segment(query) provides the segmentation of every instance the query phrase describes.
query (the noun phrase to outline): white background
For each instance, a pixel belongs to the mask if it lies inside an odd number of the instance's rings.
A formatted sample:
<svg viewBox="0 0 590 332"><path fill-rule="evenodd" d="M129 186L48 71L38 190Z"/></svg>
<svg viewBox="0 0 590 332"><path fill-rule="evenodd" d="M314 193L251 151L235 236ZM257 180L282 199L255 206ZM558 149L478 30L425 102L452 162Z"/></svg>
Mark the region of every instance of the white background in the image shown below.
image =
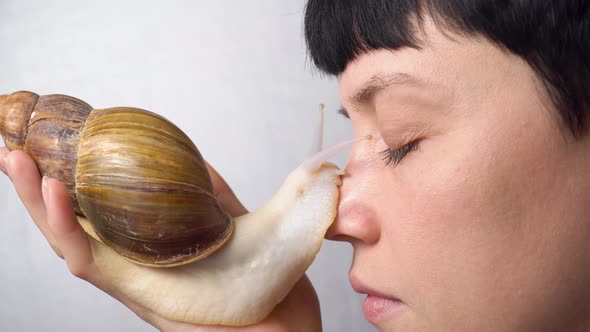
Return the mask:
<svg viewBox="0 0 590 332"><path fill-rule="evenodd" d="M335 112L339 105L336 80L318 74L307 57L303 37L303 0L217 1L61 1L1 0L0 5L0 94L26 89L40 94L63 93L83 99L96 108L116 106L134 106L157 112L181 127L194 141L204 156L226 179L246 206L252 210L270 198L288 173L302 161L309 151L319 103L327 104L325 145L331 145L353 136L351 124ZM154 330L122 305L88 284L70 275L64 263L55 256L28 216L7 178L1 176L0 185L0 331L150 331ZM326 241L318 257L308 272L320 297L325 331L371 331L360 310L361 296L354 293L348 284L347 273L352 258L349 244ZM349 151L332 160L343 167Z"/></svg>

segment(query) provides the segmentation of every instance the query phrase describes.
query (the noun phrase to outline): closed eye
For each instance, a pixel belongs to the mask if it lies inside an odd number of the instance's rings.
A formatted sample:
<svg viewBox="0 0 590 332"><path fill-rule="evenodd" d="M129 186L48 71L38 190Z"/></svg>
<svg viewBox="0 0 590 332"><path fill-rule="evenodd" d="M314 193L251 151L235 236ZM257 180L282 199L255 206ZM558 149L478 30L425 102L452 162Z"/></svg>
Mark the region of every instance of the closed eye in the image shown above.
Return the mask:
<svg viewBox="0 0 590 332"><path fill-rule="evenodd" d="M406 155L412 151L417 149L419 141L415 140L397 149L391 149L387 148L380 153L386 165L386 166L391 165L396 166L400 164L402 160Z"/></svg>

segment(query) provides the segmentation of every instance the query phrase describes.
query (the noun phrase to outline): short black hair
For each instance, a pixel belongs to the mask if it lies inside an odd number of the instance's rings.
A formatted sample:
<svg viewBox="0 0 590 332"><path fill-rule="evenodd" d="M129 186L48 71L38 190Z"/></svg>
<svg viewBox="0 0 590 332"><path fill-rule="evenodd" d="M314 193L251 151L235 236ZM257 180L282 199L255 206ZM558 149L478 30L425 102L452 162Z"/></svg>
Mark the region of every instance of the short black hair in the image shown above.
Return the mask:
<svg viewBox="0 0 590 332"><path fill-rule="evenodd" d="M585 134L587 117L590 107L590 1L585 0L309 0L306 6L304 32L309 55L314 64L323 72L334 75L342 73L348 64L361 54L378 49L399 49L403 47L420 48L417 24L426 12L439 25L449 31L467 36L480 35L502 48L520 57L531 66L543 83L556 108L575 136Z"/></svg>

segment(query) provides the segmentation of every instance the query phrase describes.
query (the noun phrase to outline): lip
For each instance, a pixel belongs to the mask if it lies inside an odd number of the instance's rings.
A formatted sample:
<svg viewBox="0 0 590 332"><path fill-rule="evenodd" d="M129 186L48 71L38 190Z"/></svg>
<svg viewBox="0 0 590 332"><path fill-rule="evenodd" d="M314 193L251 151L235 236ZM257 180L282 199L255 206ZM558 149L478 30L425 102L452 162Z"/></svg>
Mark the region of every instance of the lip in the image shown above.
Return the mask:
<svg viewBox="0 0 590 332"><path fill-rule="evenodd" d="M362 304L362 309L366 320L373 324L377 324L386 320L391 319L401 313L405 305L403 301L396 297L390 295L386 295L368 286L355 277L351 276L349 279L353 289L358 293L367 295Z"/></svg>

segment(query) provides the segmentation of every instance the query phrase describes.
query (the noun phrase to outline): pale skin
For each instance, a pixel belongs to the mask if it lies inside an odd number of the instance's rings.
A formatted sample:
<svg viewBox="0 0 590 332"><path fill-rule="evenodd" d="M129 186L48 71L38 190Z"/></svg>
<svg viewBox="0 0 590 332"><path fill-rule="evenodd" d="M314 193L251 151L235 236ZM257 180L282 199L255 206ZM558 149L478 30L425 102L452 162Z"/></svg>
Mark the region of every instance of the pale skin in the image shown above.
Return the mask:
<svg viewBox="0 0 590 332"><path fill-rule="evenodd" d="M371 134L376 139L353 147L342 188L338 219L329 231L328 238L350 242L355 250L349 277L355 287L368 289L387 298L399 298L403 303L395 313L388 312L370 320L381 331L589 331L590 326L590 218L588 211L590 200L590 138L586 136L575 140L561 120L531 69L520 59L502 51L483 39L448 38L428 22L425 27L425 47L420 50L379 51L361 56L347 67L339 79L340 94L357 135ZM396 166L385 166L379 155L385 148L396 149L416 139L420 143ZM416 79L392 79L355 104L350 99L377 76L396 76L399 72Z"/></svg>
<svg viewBox="0 0 590 332"><path fill-rule="evenodd" d="M340 96L353 124L355 136L371 135L372 139L354 146L343 178L338 215L327 235L327 239L350 242L355 252L349 278L357 291L388 299L400 299L395 311L386 311L368 318L381 331L585 331L590 329L590 235L590 220L587 213L590 200L590 139L587 135L575 140L562 122L532 70L520 59L502 51L484 39L456 37L450 39L432 24L426 23L423 49L380 50L359 56L338 78ZM8 154L9 174L28 211L59 256L64 257L73 274L90 282L128 306L144 320L163 330L197 329L202 328L167 321L128 301L108 285L94 266L86 238L76 223L64 187L55 181L48 181L43 196L40 177L33 162L22 151ZM319 305L311 284L305 277L262 325L250 329L309 331L320 328ZM216 191L233 216L246 212L221 178L212 170ZM419 143L396 165L385 165L380 152L387 148L395 149L414 141ZM6 172L6 163L0 162L0 168Z"/></svg>

